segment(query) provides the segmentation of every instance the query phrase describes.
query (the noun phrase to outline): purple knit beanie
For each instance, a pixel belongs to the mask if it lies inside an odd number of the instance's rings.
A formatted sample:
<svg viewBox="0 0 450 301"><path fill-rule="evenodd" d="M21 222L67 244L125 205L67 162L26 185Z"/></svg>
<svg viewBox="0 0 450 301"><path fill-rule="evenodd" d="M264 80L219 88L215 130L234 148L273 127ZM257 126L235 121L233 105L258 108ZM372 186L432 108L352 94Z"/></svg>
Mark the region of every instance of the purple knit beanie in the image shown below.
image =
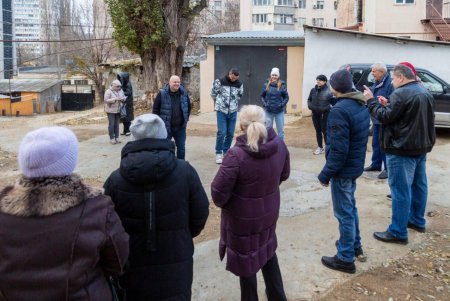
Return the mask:
<svg viewBox="0 0 450 301"><path fill-rule="evenodd" d="M78 153L78 142L74 133L67 128L54 126L55 127L44 127L30 132L26 134L22 141L19 149L18 160L20 169L25 176L30 178L43 177L55 177L66 176L72 174L77 163Z"/></svg>

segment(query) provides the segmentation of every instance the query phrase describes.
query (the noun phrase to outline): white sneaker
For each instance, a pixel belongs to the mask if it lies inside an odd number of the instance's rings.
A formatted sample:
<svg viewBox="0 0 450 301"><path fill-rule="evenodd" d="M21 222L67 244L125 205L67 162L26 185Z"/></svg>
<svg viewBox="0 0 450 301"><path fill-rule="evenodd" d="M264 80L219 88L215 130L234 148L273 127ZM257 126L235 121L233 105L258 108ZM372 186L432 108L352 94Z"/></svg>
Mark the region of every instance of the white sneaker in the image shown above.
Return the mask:
<svg viewBox="0 0 450 301"><path fill-rule="evenodd" d="M223 159L223 155L221 154L216 154L216 157L215 162L218 164L222 164Z"/></svg>
<svg viewBox="0 0 450 301"><path fill-rule="evenodd" d="M115 139L111 139L110 142L110 144L116 144L117 143Z"/></svg>
<svg viewBox="0 0 450 301"><path fill-rule="evenodd" d="M316 148L316 149L313 153L315 154L313 155L318 155L324 153L324 148L321 148L320 147Z"/></svg>

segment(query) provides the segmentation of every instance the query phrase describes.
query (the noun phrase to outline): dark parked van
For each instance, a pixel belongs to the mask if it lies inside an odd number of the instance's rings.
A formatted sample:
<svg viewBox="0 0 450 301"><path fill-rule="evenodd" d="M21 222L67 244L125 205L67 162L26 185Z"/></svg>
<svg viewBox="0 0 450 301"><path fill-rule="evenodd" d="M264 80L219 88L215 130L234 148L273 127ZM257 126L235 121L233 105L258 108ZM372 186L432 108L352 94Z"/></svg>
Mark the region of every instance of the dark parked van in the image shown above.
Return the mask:
<svg viewBox="0 0 450 301"><path fill-rule="evenodd" d="M441 127L450 128L450 84L449 84L434 74L427 70L422 68L416 68L417 76L421 81L425 88L427 88L433 96L435 100L435 127ZM356 88L361 91L364 91L363 85L370 87L373 85L373 77L371 73L371 64L349 64L344 66L350 66L350 71L353 77L353 81ZM394 65L386 65L389 72L393 71Z"/></svg>

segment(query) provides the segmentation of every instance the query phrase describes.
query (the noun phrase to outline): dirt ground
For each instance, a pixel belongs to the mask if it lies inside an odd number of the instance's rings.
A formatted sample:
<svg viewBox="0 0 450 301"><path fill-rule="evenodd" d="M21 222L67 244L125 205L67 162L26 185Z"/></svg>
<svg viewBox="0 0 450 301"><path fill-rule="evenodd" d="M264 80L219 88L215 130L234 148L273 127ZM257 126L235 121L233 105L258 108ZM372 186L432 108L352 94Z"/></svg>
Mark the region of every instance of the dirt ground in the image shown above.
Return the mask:
<svg viewBox="0 0 450 301"><path fill-rule="evenodd" d="M330 300L385 300L389 301L402 300L416 300L420 301L431 300L450 301L450 209L438 206L428 213L428 230L421 243L402 258L387 261L380 266L361 273L354 277L345 278L326 292L319 291L314 295L314 300L326 301ZM312 150L316 147L314 132L310 118L306 117L286 125L286 144L290 147ZM106 120L103 112L95 112L86 116L78 117L54 123L68 126L72 128L81 142L96 136L104 134L104 127L100 128L91 127L83 129L83 125L101 124L106 126ZM2 178L0 188L12 183L18 172L16 153L0 149L0 167ZM219 234L220 210L211 204L209 218L204 231L195 240L195 244L218 238ZM209 137L215 137L216 125L206 124L190 124L188 128L188 136ZM438 130L438 137L436 145L450 144L450 130ZM85 177L85 181L90 185L99 187L103 186L103 179L96 177ZM8 122L2 121L0 125L0 130L12 128Z"/></svg>

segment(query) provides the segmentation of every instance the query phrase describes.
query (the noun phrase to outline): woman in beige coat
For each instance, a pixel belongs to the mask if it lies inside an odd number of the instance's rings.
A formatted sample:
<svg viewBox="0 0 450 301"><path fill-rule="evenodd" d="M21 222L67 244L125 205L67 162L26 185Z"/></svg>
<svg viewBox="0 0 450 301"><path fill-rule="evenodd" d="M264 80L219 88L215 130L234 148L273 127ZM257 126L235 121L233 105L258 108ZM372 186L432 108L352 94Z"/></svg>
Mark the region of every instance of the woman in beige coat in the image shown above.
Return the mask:
<svg viewBox="0 0 450 301"><path fill-rule="evenodd" d="M113 144L120 143L119 136L120 112L120 107L122 103L126 98L121 88L121 84L119 80L114 80L108 90L106 90L104 97L105 108L105 112L107 113L109 125L108 126L108 131L110 139L110 143Z"/></svg>

